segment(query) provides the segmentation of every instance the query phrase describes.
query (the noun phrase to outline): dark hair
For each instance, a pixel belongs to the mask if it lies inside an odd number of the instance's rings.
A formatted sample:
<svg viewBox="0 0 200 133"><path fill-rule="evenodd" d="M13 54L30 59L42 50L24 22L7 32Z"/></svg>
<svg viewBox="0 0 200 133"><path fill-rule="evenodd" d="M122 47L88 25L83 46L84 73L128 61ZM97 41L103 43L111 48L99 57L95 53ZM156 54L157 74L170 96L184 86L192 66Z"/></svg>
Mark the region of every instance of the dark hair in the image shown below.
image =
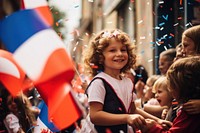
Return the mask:
<svg viewBox="0 0 200 133"><path fill-rule="evenodd" d="M200 60L200 56L189 56L191 57L182 58L174 62L170 67L167 73L167 76L169 88L179 92L180 95L178 101L183 103L188 101L190 99L199 99L200 97Z"/></svg>
<svg viewBox="0 0 200 133"><path fill-rule="evenodd" d="M173 62L173 61L176 56L176 49L174 48L169 48L171 49L167 49L167 50L160 53L160 56L167 56L168 60Z"/></svg>
<svg viewBox="0 0 200 133"><path fill-rule="evenodd" d="M138 65L135 70L136 76L135 74L134 84L136 84L138 80L140 80L144 82L146 85L146 82L148 78L148 73L144 67L143 65Z"/></svg>

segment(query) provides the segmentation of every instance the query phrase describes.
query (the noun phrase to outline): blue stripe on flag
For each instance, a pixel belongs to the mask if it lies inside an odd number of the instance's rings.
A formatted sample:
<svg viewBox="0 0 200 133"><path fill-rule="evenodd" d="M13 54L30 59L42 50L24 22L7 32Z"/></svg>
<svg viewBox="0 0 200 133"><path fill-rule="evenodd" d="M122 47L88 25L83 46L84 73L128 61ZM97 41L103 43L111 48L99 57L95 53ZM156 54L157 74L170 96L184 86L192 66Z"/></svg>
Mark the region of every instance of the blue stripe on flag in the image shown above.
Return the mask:
<svg viewBox="0 0 200 133"><path fill-rule="evenodd" d="M29 38L34 34L38 32L39 31L49 28L51 28L50 25L47 25L40 16L34 9L29 9L31 10L22 10L14 13L6 17L2 20L1 19L0 32L0 37L7 50L13 53L14 53L15 50Z"/></svg>
<svg viewBox="0 0 200 133"><path fill-rule="evenodd" d="M46 126L47 127L53 132L58 132L59 130L60 129L56 128L54 124L48 120L48 109L47 105L43 102L45 101L41 101L39 105L38 106L39 109L41 110L39 116L40 119Z"/></svg>

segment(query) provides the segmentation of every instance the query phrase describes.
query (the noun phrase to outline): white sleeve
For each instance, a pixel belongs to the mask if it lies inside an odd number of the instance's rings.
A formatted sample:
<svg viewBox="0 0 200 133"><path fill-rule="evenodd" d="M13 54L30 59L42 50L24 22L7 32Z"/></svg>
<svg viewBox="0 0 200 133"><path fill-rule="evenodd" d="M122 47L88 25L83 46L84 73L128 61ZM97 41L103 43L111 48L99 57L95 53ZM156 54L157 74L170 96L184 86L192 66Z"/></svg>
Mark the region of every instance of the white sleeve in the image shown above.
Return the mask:
<svg viewBox="0 0 200 133"><path fill-rule="evenodd" d="M102 80L100 79L95 79L90 85L88 88L88 102L99 102L103 104L104 104L105 95L106 93L104 85Z"/></svg>
<svg viewBox="0 0 200 133"><path fill-rule="evenodd" d="M14 132L12 133L17 133L19 130L20 129L19 120L14 114L8 114L6 117L4 122L6 126L7 129L8 127L8 130L12 130Z"/></svg>

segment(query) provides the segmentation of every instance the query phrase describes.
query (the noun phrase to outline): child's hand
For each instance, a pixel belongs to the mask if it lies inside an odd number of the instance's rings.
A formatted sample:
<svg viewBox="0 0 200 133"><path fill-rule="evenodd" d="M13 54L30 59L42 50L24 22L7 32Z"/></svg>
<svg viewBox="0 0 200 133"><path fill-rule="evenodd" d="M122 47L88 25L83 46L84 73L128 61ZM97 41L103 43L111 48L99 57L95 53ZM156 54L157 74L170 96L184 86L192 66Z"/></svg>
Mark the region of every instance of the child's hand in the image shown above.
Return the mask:
<svg viewBox="0 0 200 133"><path fill-rule="evenodd" d="M196 114L200 113L200 100L189 100L187 103L183 104L183 109L189 114Z"/></svg>
<svg viewBox="0 0 200 133"><path fill-rule="evenodd" d="M156 124L156 121L151 119L145 119L146 123L146 125L144 125L141 131L143 132L141 133L145 133L146 132Z"/></svg>
<svg viewBox="0 0 200 133"><path fill-rule="evenodd" d="M168 111L168 109L163 109L161 116L162 119L165 119L167 115Z"/></svg>
<svg viewBox="0 0 200 133"><path fill-rule="evenodd" d="M158 124L160 124L163 128L167 130L172 126L172 122L160 119L156 122L158 122Z"/></svg>
<svg viewBox="0 0 200 133"><path fill-rule="evenodd" d="M138 114L132 114L131 116L130 114L127 120L127 124L131 126L135 129L142 129L144 125L146 125L145 119L140 115Z"/></svg>

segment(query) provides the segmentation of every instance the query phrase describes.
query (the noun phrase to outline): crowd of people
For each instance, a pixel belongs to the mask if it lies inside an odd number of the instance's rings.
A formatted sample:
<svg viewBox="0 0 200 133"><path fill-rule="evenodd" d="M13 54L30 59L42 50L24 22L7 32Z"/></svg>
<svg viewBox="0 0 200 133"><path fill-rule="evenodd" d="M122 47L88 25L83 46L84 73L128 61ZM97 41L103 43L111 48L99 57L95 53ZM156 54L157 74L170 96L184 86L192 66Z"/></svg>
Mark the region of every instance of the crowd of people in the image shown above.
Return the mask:
<svg viewBox="0 0 200 133"><path fill-rule="evenodd" d="M199 125L200 121L200 65L200 26L198 25L185 30L182 35L182 42L175 48L169 49L160 53L159 62L160 75L148 75L144 66L137 64L135 48L128 34L118 29L101 31L92 38L83 54L84 71L86 76L82 75L72 82L72 86L77 94L77 97L87 111L87 117L83 118L79 121L79 129L73 126L62 131L88 133L126 133L173 133L200 133ZM13 97L7 90L4 85L0 82L0 113L0 132L19 133L34 132L34 127L38 125L36 120L41 110L33 108L39 104L34 101L39 99L35 96L33 102L28 99L28 95L21 93L18 97ZM85 77L89 77L86 81Z"/></svg>

